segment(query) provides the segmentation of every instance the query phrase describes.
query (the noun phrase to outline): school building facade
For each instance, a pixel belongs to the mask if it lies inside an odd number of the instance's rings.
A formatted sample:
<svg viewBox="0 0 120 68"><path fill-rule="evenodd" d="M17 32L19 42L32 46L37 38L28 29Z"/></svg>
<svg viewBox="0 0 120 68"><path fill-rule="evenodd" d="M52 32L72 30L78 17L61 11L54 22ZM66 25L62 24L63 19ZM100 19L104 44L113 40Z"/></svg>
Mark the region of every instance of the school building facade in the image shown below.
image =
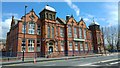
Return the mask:
<svg viewBox="0 0 120 68"><path fill-rule="evenodd" d="M67 15L65 20L61 18L57 17L56 18L56 13L57 13L55 9L47 5L44 8L39 14L40 17L38 17L33 9L28 13L24 16L21 17L21 20L14 19L14 16L12 16L11 26L10 30L7 34L6 47L6 51L9 52L9 55L14 56L22 56L22 52L24 51L25 53L24 57L31 57L35 55L37 56L48 57L69 56L78 55L88 54L101 53L104 51L104 50L102 33L100 29L100 25L94 21L89 25L89 28L87 28L86 24L83 19L83 18L78 22L77 23L73 16L74 15ZM24 30L24 25L25 25L25 29ZM25 31L25 35L24 33ZM25 24L24 23L25 21Z"/></svg>

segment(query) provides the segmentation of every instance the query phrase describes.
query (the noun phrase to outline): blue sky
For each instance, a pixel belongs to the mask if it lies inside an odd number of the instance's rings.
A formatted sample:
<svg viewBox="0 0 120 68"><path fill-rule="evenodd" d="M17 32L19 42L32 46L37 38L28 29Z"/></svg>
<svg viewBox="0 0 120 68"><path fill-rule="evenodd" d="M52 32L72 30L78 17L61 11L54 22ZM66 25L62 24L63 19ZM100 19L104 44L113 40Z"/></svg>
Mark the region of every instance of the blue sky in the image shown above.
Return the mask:
<svg viewBox="0 0 120 68"><path fill-rule="evenodd" d="M48 4L50 6L54 8L55 8L56 12L57 12L57 16L55 17L59 17L65 19L66 17L66 15L73 15L77 22L78 21L79 21L81 17L83 18L87 26L92 22L94 16L95 21L99 23L102 27L107 26L114 26L118 25L118 13L117 15L118 11L118 6L117 2L73 2L66 0L66 2L30 2L32 3L28 2L3 2L2 5L2 32L3 30L2 35L4 39L6 36L6 34L9 30L11 22L10 23L11 19L11 16L14 15L16 19L20 19L24 14L24 6L26 5L28 6L27 11L27 13L33 8L37 15L39 16L39 12L44 8L44 6Z"/></svg>

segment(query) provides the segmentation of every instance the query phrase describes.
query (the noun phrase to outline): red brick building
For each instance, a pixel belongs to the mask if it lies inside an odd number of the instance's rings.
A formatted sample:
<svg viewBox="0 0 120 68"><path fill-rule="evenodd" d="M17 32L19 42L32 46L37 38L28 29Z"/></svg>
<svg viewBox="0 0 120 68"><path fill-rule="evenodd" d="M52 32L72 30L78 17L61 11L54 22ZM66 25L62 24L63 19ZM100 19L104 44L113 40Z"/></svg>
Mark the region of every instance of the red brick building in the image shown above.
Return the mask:
<svg viewBox="0 0 120 68"><path fill-rule="evenodd" d="M82 19L78 22L76 22L76 21L72 15L71 16L67 15L66 18L66 20L62 19L63 18L56 17L56 13L55 9L47 5L48 6L45 6L43 10L39 13L40 17L37 16L33 9L28 13L26 15L26 19L25 30L24 29L24 24L23 24L25 20L25 16L22 17L21 20L18 20L14 19L14 16L12 16L11 26L10 30L7 34L7 38L6 45L7 52L13 56L22 56L22 51L24 50L25 52L25 56L27 57L34 56L34 55L46 57L47 56L55 57L60 56L75 55L79 55L95 53L99 53L103 51L103 41L102 34L100 30L100 25L93 21L89 26L89 28L88 29L83 19L81 18ZM25 42L24 41L24 31L25 31ZM23 47L23 46L24 42L25 44L24 49Z"/></svg>

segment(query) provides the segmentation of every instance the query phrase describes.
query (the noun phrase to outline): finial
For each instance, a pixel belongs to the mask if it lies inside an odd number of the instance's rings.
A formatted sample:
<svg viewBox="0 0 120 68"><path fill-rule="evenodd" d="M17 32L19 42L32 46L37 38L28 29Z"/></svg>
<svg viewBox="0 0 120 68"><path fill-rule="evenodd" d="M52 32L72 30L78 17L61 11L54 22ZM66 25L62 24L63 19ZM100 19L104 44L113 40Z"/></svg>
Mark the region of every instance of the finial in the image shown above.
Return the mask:
<svg viewBox="0 0 120 68"><path fill-rule="evenodd" d="M81 21L83 21L83 18L81 18Z"/></svg>
<svg viewBox="0 0 120 68"><path fill-rule="evenodd" d="M29 6L25 5L25 9L26 8Z"/></svg>
<svg viewBox="0 0 120 68"><path fill-rule="evenodd" d="M14 19L14 16L12 16L12 19Z"/></svg>
<svg viewBox="0 0 120 68"><path fill-rule="evenodd" d="M34 12L33 7L31 11L33 12L33 10Z"/></svg>
<svg viewBox="0 0 120 68"><path fill-rule="evenodd" d="M73 14L71 16L73 19Z"/></svg>

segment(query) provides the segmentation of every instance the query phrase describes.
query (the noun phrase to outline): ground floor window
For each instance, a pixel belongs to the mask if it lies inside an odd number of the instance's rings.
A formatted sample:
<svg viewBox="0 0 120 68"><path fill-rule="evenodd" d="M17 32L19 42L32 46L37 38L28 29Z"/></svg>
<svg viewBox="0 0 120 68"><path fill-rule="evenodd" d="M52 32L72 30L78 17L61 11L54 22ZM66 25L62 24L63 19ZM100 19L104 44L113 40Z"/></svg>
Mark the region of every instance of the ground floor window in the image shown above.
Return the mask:
<svg viewBox="0 0 120 68"><path fill-rule="evenodd" d="M88 51L88 43L86 41L85 46L85 51Z"/></svg>
<svg viewBox="0 0 120 68"><path fill-rule="evenodd" d="M64 41L61 41L61 51L64 51Z"/></svg>
<svg viewBox="0 0 120 68"><path fill-rule="evenodd" d="M34 40L33 39L29 39L28 42L28 52L34 52Z"/></svg>
<svg viewBox="0 0 120 68"><path fill-rule="evenodd" d="M75 42L75 51L78 51L78 42Z"/></svg>
<svg viewBox="0 0 120 68"><path fill-rule="evenodd" d="M41 43L40 39L37 39L37 50L35 51L40 52L41 48Z"/></svg>
<svg viewBox="0 0 120 68"><path fill-rule="evenodd" d="M58 51L58 42L55 42L56 46L56 51Z"/></svg>
<svg viewBox="0 0 120 68"><path fill-rule="evenodd" d="M73 50L72 47L72 42L69 42L69 50L72 51Z"/></svg>
<svg viewBox="0 0 120 68"><path fill-rule="evenodd" d="M83 42L80 42L80 51L83 51Z"/></svg>

